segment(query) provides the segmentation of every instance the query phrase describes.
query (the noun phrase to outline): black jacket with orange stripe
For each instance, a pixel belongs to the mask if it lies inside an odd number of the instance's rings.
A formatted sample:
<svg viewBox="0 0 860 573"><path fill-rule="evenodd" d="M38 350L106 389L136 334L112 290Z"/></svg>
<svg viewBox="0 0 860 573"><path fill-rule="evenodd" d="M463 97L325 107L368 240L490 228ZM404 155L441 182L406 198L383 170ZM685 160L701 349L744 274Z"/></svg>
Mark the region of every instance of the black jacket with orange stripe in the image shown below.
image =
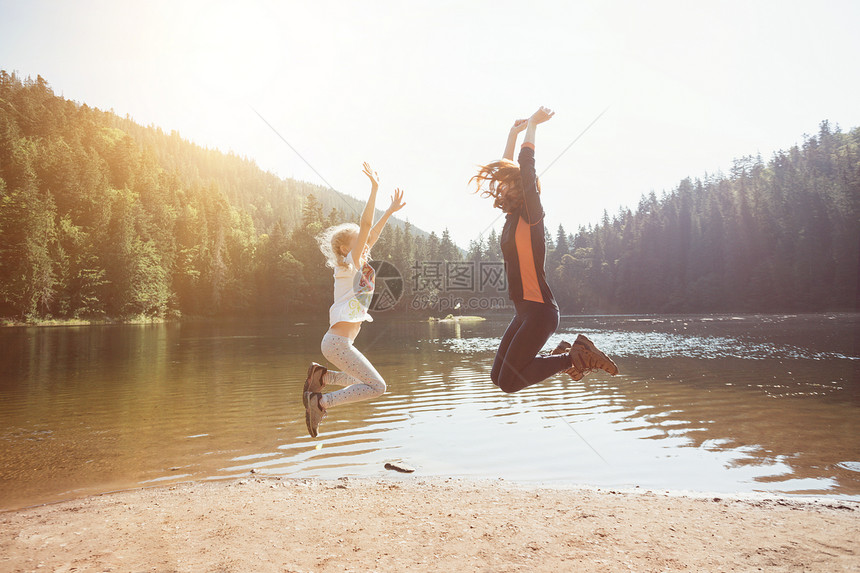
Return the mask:
<svg viewBox="0 0 860 573"><path fill-rule="evenodd" d="M523 205L519 213L508 213L501 235L501 244L508 284L509 297L516 303L524 300L551 305L558 309L556 301L546 281L545 265L546 247L545 240L544 213L537 187L537 179L535 169L534 147L527 143L522 146L518 158L522 182Z"/></svg>

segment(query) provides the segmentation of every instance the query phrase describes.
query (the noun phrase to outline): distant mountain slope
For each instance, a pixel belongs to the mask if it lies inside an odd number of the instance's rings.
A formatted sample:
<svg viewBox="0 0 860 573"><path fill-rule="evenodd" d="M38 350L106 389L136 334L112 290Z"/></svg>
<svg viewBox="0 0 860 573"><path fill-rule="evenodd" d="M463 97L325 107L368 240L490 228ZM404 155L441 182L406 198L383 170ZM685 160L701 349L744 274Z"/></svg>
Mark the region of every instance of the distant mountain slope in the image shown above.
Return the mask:
<svg viewBox="0 0 860 573"><path fill-rule="evenodd" d="M181 313L204 314L286 311L313 300L322 305L328 289L321 286L331 278L313 237L326 225L356 217L364 205L355 199L317 185L274 176L247 159L198 146L155 127L143 127L128 119L56 96L43 78L23 80L0 70L0 315L32 318L98 316L162 316ZM396 248L396 239L410 246L432 237L394 218L374 252L383 257Z"/></svg>
<svg viewBox="0 0 860 573"><path fill-rule="evenodd" d="M361 208L359 201L316 185L278 178L247 159L203 148L171 134L54 95L44 78L24 81L0 70L0 317L49 318L280 314L309 310L323 315L331 300L331 275L315 239L325 226L345 219L345 202ZM845 132L823 121L817 134L766 161L756 156L737 160L729 175L684 180L668 194L643 196L636 210L625 209L571 235L561 226L547 241L546 275L563 312L807 312L860 309L860 127ZM404 293L397 309L441 313L462 302L462 308L498 309L507 299L500 269L501 253L496 234L472 241L464 264L446 264L464 259L448 232L427 235L404 223L394 223L373 248L373 259L391 263L403 277Z"/></svg>
<svg viewBox="0 0 860 573"><path fill-rule="evenodd" d="M844 132L824 120L815 136L805 136L802 145L778 152L767 162L756 156L736 160L729 175L694 180L685 178L675 189L659 198L653 193L642 197L636 210L625 209L592 227L578 231L563 252L549 256L556 263L547 269L555 289L569 312L808 312L860 309L860 127Z"/></svg>
<svg viewBox="0 0 860 573"><path fill-rule="evenodd" d="M282 221L288 231L293 230L300 220L302 203L309 193L315 195L326 213L334 209L356 217L363 210L364 203L354 198L324 186L288 178L284 179L263 170L251 159L213 149L205 148L184 139L177 132L165 133L160 127L140 125L128 118L123 118L111 112L97 112L104 115L105 122L129 135L141 146L152 151L161 167L167 171L179 173L185 182L197 182L202 185L216 184L233 206L247 210L259 232L269 232L278 220ZM413 226L411 232L425 237L428 233ZM402 227L403 221L395 217L390 222L393 226Z"/></svg>

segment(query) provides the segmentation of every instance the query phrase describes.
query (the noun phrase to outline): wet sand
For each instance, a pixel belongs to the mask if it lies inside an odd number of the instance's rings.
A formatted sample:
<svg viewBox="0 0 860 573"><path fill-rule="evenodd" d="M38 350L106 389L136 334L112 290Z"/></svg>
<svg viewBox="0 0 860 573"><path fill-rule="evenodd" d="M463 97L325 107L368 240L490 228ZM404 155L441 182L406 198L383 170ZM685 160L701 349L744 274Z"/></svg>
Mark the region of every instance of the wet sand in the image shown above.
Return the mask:
<svg viewBox="0 0 860 573"><path fill-rule="evenodd" d="M682 496L660 492L624 492L526 487L501 481L402 479L298 480L252 476L239 480L190 483L106 494L54 504L0 513L0 571L267 571L290 572L395 571L595 571L860 571L860 502L769 497Z"/></svg>

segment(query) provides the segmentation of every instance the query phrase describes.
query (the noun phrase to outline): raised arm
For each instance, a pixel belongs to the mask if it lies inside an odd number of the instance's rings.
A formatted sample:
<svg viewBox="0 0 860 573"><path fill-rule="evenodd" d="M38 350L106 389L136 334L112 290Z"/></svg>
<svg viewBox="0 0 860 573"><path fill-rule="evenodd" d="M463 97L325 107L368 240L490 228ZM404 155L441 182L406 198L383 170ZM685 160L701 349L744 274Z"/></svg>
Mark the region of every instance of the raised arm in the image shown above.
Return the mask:
<svg viewBox="0 0 860 573"><path fill-rule="evenodd" d="M547 108L542 106L527 120L526 133L523 145L525 146L529 146L534 149L536 130L537 125L546 121L547 121L553 117L555 112Z"/></svg>
<svg viewBox="0 0 860 573"><path fill-rule="evenodd" d="M403 197L403 191L398 188L391 197L391 203L382 216L371 229L366 243L372 248L376 243L390 216L401 209L405 206L405 202L402 201Z"/></svg>
<svg viewBox="0 0 860 573"><path fill-rule="evenodd" d="M528 120L522 119L517 119L511 128L507 140L503 158L513 161L513 157L517 138L519 133L527 127Z"/></svg>
<svg viewBox="0 0 860 573"><path fill-rule="evenodd" d="M373 224L373 218L375 210L375 202L378 189L378 176L366 161L363 165L363 173L367 176L371 183L371 192L361 216L359 232L353 252L354 263L356 267L360 267L360 259L368 240L369 235Z"/></svg>
<svg viewBox="0 0 860 573"><path fill-rule="evenodd" d="M534 145L537 125L549 120L553 116L554 112L542 106L527 120L526 133L518 159L523 187L523 199L524 203L523 216L528 223L533 224L538 223L544 215L537 188L537 178L535 170Z"/></svg>

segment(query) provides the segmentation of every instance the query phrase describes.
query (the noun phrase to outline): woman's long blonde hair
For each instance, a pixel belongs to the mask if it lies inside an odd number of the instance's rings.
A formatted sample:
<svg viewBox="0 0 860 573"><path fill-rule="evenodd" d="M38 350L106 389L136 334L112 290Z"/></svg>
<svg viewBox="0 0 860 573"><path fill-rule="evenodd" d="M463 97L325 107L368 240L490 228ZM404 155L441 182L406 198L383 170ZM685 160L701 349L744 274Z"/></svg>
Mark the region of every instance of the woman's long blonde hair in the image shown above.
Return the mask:
<svg viewBox="0 0 860 573"><path fill-rule="evenodd" d="M351 235L359 233L359 226L354 223L345 223L333 226L326 229L316 238L321 251L326 258L326 266L335 269L339 267L348 267L344 255L341 254L341 247L347 245Z"/></svg>
<svg viewBox="0 0 860 573"><path fill-rule="evenodd" d="M516 213L520 211L523 205L522 180L519 165L510 159L501 159L479 167L478 173L470 179L470 183L476 182L476 192L483 197L494 197L494 207L502 209L506 213ZM537 189L540 193L540 185L537 181ZM484 187L485 183L489 183L488 187Z"/></svg>

